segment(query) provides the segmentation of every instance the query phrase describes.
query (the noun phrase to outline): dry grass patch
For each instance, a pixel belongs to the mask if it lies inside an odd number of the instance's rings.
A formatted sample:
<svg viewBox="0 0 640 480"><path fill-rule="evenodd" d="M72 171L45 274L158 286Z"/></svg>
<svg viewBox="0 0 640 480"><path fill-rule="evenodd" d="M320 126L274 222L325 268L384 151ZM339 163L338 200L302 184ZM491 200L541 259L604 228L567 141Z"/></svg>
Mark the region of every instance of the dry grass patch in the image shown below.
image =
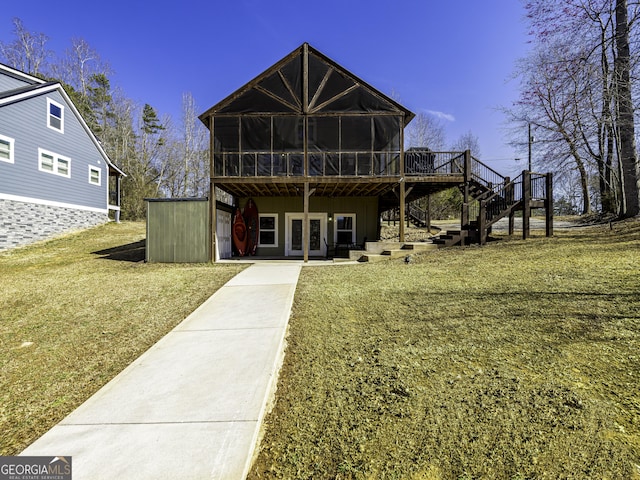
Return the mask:
<svg viewBox="0 0 640 480"><path fill-rule="evenodd" d="M278 388L275 408L267 418L261 450L249 478L432 479L530 478L619 479L640 478L640 222L630 222L619 225L563 231L554 238L502 241L483 247L456 248L418 255L406 266L402 259L381 264L304 269L298 286L285 361Z"/></svg>
<svg viewBox="0 0 640 480"><path fill-rule="evenodd" d="M137 261L143 259L145 227L142 223L110 224L36 245L0 253L0 411L0 455L16 454L63 418L175 326L221 286L244 267L238 265L148 264Z"/></svg>

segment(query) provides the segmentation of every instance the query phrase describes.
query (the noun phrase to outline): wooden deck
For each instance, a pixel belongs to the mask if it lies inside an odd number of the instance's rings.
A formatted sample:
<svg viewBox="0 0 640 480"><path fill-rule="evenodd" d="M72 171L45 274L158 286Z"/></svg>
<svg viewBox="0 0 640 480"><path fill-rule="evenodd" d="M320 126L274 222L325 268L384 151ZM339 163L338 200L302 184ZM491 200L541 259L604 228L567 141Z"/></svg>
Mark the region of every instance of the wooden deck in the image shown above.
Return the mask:
<svg viewBox="0 0 640 480"><path fill-rule="evenodd" d="M411 203L426 196L457 186L463 194L460 232L442 238L444 244L486 243L492 224L508 216L511 224L516 211L523 211L523 239L529 236L529 218L533 208L545 208L547 223L547 236L553 235L553 196L552 175L525 171L513 180L500 174L472 156L470 151L460 152L434 152L427 150L410 149L396 158L377 163L370 157L368 162L341 164L341 155L317 154L312 168L306 163L294 162L290 159L300 157L287 154L276 164L272 153L270 163L264 163L264 157L255 154L231 164L229 158L218 158L225 168L213 165L212 171L219 173L212 178L212 184L238 197L282 196L303 197L306 214L310 195L326 197L379 197L379 213L398 208L400 219L400 241L404 240L404 220L411 215ZM376 174L376 166L383 166L380 171Z"/></svg>

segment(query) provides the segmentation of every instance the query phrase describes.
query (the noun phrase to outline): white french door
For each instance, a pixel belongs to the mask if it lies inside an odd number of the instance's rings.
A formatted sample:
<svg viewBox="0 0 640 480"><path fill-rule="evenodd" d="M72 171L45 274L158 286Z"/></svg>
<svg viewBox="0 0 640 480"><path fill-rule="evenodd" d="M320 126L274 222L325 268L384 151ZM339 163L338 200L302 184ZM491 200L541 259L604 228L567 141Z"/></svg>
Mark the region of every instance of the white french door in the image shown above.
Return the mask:
<svg viewBox="0 0 640 480"><path fill-rule="evenodd" d="M303 256L304 252L303 247L303 231L304 215L301 213L285 213L285 256ZM309 213L310 230L309 235L309 256L326 256L327 213Z"/></svg>

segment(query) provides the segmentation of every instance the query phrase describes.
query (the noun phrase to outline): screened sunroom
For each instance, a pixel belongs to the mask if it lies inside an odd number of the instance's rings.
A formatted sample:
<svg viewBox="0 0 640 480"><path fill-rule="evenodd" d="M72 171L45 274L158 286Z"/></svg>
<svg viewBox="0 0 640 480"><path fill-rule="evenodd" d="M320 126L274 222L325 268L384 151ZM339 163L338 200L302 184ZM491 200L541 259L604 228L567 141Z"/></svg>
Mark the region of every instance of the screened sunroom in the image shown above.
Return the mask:
<svg viewBox="0 0 640 480"><path fill-rule="evenodd" d="M351 183L361 177L367 185L375 178L396 177L401 175L402 130L414 115L408 110L363 82L305 43L264 73L200 116L212 133L213 176L218 186L235 194L270 194L295 193L306 178L315 182L322 176L327 184L318 195L329 189L333 195L346 190L337 186L343 178ZM285 185L273 186L272 181Z"/></svg>
<svg viewBox="0 0 640 480"><path fill-rule="evenodd" d="M405 171L403 131L415 114L305 43L260 75L202 114L200 118L210 131L212 185L233 195L240 209L251 197L260 212L261 236L257 255L282 256L324 256L331 246L349 239L353 245L378 239L380 214L385 209L405 206L398 198L407 200L409 190L415 195L425 194L418 185L428 185L415 176L416 172ZM412 175L415 186L406 190L405 174ZM216 225L216 212L212 211L211 225Z"/></svg>

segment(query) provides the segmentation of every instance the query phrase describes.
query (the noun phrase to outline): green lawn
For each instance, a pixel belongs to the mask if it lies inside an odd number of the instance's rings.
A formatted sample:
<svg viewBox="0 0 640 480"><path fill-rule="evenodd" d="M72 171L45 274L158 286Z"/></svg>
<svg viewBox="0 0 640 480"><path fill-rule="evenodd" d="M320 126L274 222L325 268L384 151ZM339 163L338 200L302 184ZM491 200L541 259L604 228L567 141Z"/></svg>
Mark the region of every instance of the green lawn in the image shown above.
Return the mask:
<svg viewBox="0 0 640 480"><path fill-rule="evenodd" d="M640 479L640 221L581 229L558 230L556 237L501 241L482 247L452 248L414 256L410 265L400 259L379 264L303 269L295 299L286 355L273 410L267 417L261 449L249 478L378 479Z"/></svg>
<svg viewBox="0 0 640 480"><path fill-rule="evenodd" d="M51 241L0 253L0 455L15 455L58 422L175 326L243 267L238 265L148 264L143 263L145 227L143 223L113 223Z"/></svg>
<svg viewBox="0 0 640 480"><path fill-rule="evenodd" d="M378 264L303 269L295 299L286 355L273 411L266 419L262 448L249 478L402 478L417 479L640 478L640 222L627 222L608 226L560 231L552 239L505 240L482 247L452 248L415 256L409 265L401 259ZM144 224L111 224L41 244L0 253L0 455L14 455L64 417L190 313L243 266L232 265L169 265L140 263Z"/></svg>

